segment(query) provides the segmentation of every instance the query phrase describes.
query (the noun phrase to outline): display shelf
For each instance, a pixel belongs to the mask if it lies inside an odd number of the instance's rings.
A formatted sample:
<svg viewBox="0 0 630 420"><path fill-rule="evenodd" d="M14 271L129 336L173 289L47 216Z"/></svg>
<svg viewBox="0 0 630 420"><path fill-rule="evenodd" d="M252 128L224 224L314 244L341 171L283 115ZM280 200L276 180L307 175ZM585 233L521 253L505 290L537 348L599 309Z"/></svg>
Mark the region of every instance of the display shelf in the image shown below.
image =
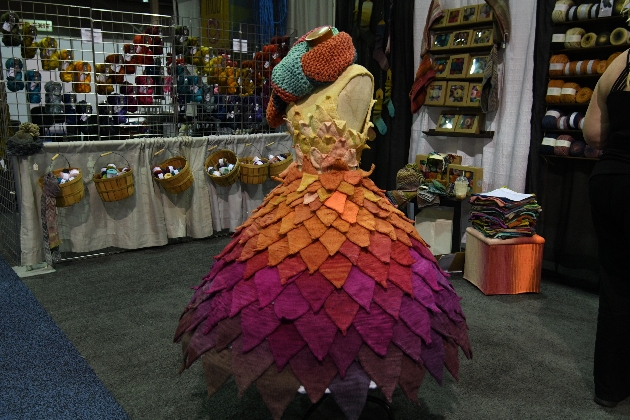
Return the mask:
<svg viewBox="0 0 630 420"><path fill-rule="evenodd" d="M473 21L471 22L467 22L456 24L449 25L445 25L435 28L430 28L431 31L437 32L441 32L456 31L462 29L488 29L493 27L493 21L485 21L481 22Z"/></svg>
<svg viewBox="0 0 630 420"><path fill-rule="evenodd" d="M628 44L612 45L597 46L586 48L564 48L564 43L557 43L562 45L554 46L552 42L551 47L551 52L554 54L563 54L574 57L583 57L587 56L592 59L597 58L597 56L605 55L609 55L616 52L623 52L628 48Z"/></svg>
<svg viewBox="0 0 630 420"><path fill-rule="evenodd" d="M435 55L452 55L470 53L477 53L481 52L490 53L492 46L486 46L479 46L461 47L455 48L433 49L429 50L430 54Z"/></svg>
<svg viewBox="0 0 630 420"><path fill-rule="evenodd" d="M458 132L450 131L437 131L434 129L430 129L422 132L429 136L459 137L480 138L493 138L494 134L494 131L481 131L477 134L473 133Z"/></svg>
<svg viewBox="0 0 630 420"><path fill-rule="evenodd" d="M560 22L553 22L552 25L554 27L572 27L587 26L591 27L596 26L604 26L609 27L613 25L625 26L627 17L620 15L616 16L602 17L581 20Z"/></svg>

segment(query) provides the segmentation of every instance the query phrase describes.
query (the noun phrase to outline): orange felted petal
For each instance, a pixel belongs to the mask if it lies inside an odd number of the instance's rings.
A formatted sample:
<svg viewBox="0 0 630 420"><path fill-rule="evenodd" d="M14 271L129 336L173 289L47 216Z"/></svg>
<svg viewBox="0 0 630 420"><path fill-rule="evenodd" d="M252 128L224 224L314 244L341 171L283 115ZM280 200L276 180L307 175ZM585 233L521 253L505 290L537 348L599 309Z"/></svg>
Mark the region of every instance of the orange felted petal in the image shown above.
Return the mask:
<svg viewBox="0 0 630 420"><path fill-rule="evenodd" d="M355 189L353 185L350 184L345 181L342 181L337 189L339 192L343 193L349 197L353 197Z"/></svg>
<svg viewBox="0 0 630 420"><path fill-rule="evenodd" d="M370 178L364 177L361 181L362 185L366 188L374 192L378 195L379 195L385 191L379 188L376 185Z"/></svg>
<svg viewBox="0 0 630 420"><path fill-rule="evenodd" d="M354 224L350 226L347 236L352 242L361 247L368 247L370 242L370 231L363 227L357 224Z"/></svg>
<svg viewBox="0 0 630 420"><path fill-rule="evenodd" d="M238 243L244 243L254 236L259 232L259 228L255 225L251 225L249 226L243 230L239 238Z"/></svg>
<svg viewBox="0 0 630 420"><path fill-rule="evenodd" d="M325 189L332 191L336 190L343 179L344 175L344 172L335 171L331 171L320 174L320 181Z"/></svg>
<svg viewBox="0 0 630 420"><path fill-rule="evenodd" d="M267 250L264 251L257 254L253 257L248 260L247 259L246 268L243 276L244 280L249 278L258 271L267 266L269 258L269 254Z"/></svg>
<svg viewBox="0 0 630 420"><path fill-rule="evenodd" d="M304 173L300 184L296 191L300 192L306 190L309 185L318 180L318 176L313 174Z"/></svg>
<svg viewBox="0 0 630 420"><path fill-rule="evenodd" d="M312 193L316 193L322 186L321 182L317 181L313 183L307 188L307 192Z"/></svg>
<svg viewBox="0 0 630 420"><path fill-rule="evenodd" d="M289 252L291 255L296 253L308 246L312 242L312 238L305 226L299 226L298 228L294 229L287 233L287 235L289 246Z"/></svg>
<svg viewBox="0 0 630 420"><path fill-rule="evenodd" d="M392 240L396 241L397 239L395 231L393 226L388 222L379 218L375 218L376 225L375 226L375 230L384 234L388 235Z"/></svg>
<svg viewBox="0 0 630 420"><path fill-rule="evenodd" d="M295 220L295 212L292 212L288 214L282 220L281 225L279 230L279 234L283 235L295 228L294 218Z"/></svg>
<svg viewBox="0 0 630 420"><path fill-rule="evenodd" d="M277 267L280 278L282 284L286 284L289 279L294 276L306 270L306 265L298 254L284 259Z"/></svg>
<svg viewBox="0 0 630 420"><path fill-rule="evenodd" d="M319 197L322 202L326 200L327 198L331 196L331 193L326 190L326 189L322 187L317 190L317 193Z"/></svg>
<svg viewBox="0 0 630 420"><path fill-rule="evenodd" d="M326 226L330 226L335 220L338 216L337 212L327 207L320 207L316 212L317 215L320 219Z"/></svg>
<svg viewBox="0 0 630 420"><path fill-rule="evenodd" d="M261 206L263 205L260 206L252 212L252 217L257 218L261 217L267 214L276 208L277 207L270 203L265 204L267 205Z"/></svg>
<svg viewBox="0 0 630 420"><path fill-rule="evenodd" d="M357 266L366 274L371 277L382 286L387 289L387 281L389 270L388 264L383 263L370 253L366 251L362 251L359 257L357 262Z"/></svg>
<svg viewBox="0 0 630 420"><path fill-rule="evenodd" d="M305 221L313 216L313 212L312 211L307 205L301 204L296 206L295 206L294 210L295 212L294 225L298 225Z"/></svg>
<svg viewBox="0 0 630 420"><path fill-rule="evenodd" d="M303 177L303 172L298 169L296 165L291 165L284 179L284 185L288 185L295 181L295 180L299 180Z"/></svg>
<svg viewBox="0 0 630 420"><path fill-rule="evenodd" d="M325 246L328 251L329 255L334 255L341 247L346 240L345 235L340 232L335 228L331 227L319 238L320 242Z"/></svg>
<svg viewBox="0 0 630 420"><path fill-rule="evenodd" d="M271 204L277 206L282 202L286 200L286 196L285 195L281 195L276 197L271 200L270 201Z"/></svg>
<svg viewBox="0 0 630 420"><path fill-rule="evenodd" d="M312 238L312 239L316 239L323 235L326 232L327 228L321 221L317 216L313 216L303 223L303 224L309 232Z"/></svg>
<svg viewBox="0 0 630 420"><path fill-rule="evenodd" d="M328 258L328 253L326 249L322 243L318 241L316 241L311 244L305 248L300 251L300 255L307 266L311 275L320 268L321 264Z"/></svg>
<svg viewBox="0 0 630 420"><path fill-rule="evenodd" d="M361 207L363 206L365 201L364 198L364 189L362 188L355 188L352 196L350 196L350 200L356 204Z"/></svg>
<svg viewBox="0 0 630 420"><path fill-rule="evenodd" d="M256 251L260 251L266 249L270 245L276 242L281 238L279 233L281 222L277 222L276 224L269 226L261 231L258 239Z"/></svg>
<svg viewBox="0 0 630 420"><path fill-rule="evenodd" d="M314 200L308 204L311 209L311 210L316 211L323 205L322 201L318 198L315 200Z"/></svg>
<svg viewBox="0 0 630 420"><path fill-rule="evenodd" d="M370 237L370 244L368 250L381 261L385 263L390 263L391 245L392 242L390 237L386 235L379 232L372 232L372 234Z"/></svg>
<svg viewBox="0 0 630 420"><path fill-rule="evenodd" d="M311 164L310 159L303 159L302 168L302 172L317 175L318 173L317 169L313 167L312 162Z"/></svg>
<svg viewBox="0 0 630 420"><path fill-rule="evenodd" d="M255 252L256 254L257 243L259 235L256 235L248 240L244 247L240 257L236 260L239 261L245 261L254 256Z"/></svg>
<svg viewBox="0 0 630 420"><path fill-rule="evenodd" d="M293 211L293 209L287 205L286 200L284 200L284 201L280 203L277 210L275 214L275 221L283 219L284 217Z"/></svg>
<svg viewBox="0 0 630 420"><path fill-rule="evenodd" d="M341 216L343 219L351 224L353 224L357 222L357 215L359 211L359 207L354 203L352 201L346 200L346 204L343 212Z"/></svg>
<svg viewBox="0 0 630 420"><path fill-rule="evenodd" d="M340 214L344 213L345 203L346 205L347 196L339 191L335 191L324 203L324 205L336 211Z"/></svg>
<svg viewBox="0 0 630 420"><path fill-rule="evenodd" d="M395 227L395 231L397 238L397 240L408 247L412 247L412 245L411 241L408 236L403 230L396 228Z"/></svg>
<svg viewBox="0 0 630 420"><path fill-rule="evenodd" d="M348 171L344 173L344 180L349 183L353 185L359 185L362 179L362 173L358 171Z"/></svg>
<svg viewBox="0 0 630 420"><path fill-rule="evenodd" d="M412 274L412 270L410 266L403 266L392 260L389 264L389 272L388 276L389 280L400 288L404 292L408 294L413 297Z"/></svg>
<svg viewBox="0 0 630 420"><path fill-rule="evenodd" d="M373 214L378 215L382 210L375 202L368 200L364 200L364 202L363 207L368 210ZM361 190L364 191L365 193L365 190Z"/></svg>
<svg viewBox="0 0 630 420"><path fill-rule="evenodd" d="M278 208L276 207L275 209L265 215L261 217L256 221L256 226L257 224L260 228L264 228L269 225L273 223L277 220L276 215Z"/></svg>
<svg viewBox="0 0 630 420"><path fill-rule="evenodd" d="M349 229L350 225L348 222L340 218L337 218L332 224L332 226L336 228L338 230L343 233L347 233Z"/></svg>
<svg viewBox="0 0 630 420"><path fill-rule="evenodd" d="M339 253L331 257L330 257L321 264L318 271L322 274L338 289L344 286L353 265L346 257Z"/></svg>
<svg viewBox="0 0 630 420"><path fill-rule="evenodd" d="M372 231L375 230L376 223L374 215L365 208L359 208L359 210L356 218L356 222L366 228Z"/></svg>
<svg viewBox="0 0 630 420"><path fill-rule="evenodd" d="M405 246L401 241L392 241L392 248L391 257L400 264L406 266L411 266L415 261L411 256L409 252L409 247Z"/></svg>
<svg viewBox="0 0 630 420"><path fill-rule="evenodd" d="M268 265L273 266L277 265L283 261L289 254L288 238L285 237L273 244L269 246L268 250L269 254L269 258Z"/></svg>
<svg viewBox="0 0 630 420"><path fill-rule="evenodd" d="M288 205L292 205L295 202L301 203L303 201L299 201L297 201L302 199L302 198L306 193L305 189L304 191L298 192L293 192L288 195L286 201Z"/></svg>

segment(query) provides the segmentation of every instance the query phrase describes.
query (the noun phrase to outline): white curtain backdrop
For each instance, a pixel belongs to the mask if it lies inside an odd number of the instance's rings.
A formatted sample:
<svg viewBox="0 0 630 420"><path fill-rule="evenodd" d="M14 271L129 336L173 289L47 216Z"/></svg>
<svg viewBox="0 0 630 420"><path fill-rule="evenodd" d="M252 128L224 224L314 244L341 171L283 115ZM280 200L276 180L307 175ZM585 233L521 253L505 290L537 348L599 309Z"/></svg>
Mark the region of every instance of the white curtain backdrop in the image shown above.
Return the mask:
<svg viewBox="0 0 630 420"><path fill-rule="evenodd" d="M423 107L414 117L409 155L409 162L414 163L416 154L426 154L432 151L462 155L464 165L482 167L484 171L483 191L487 191L504 186L520 192L524 192L529 149L533 75L533 54L535 41L536 3L532 1L510 1L511 27L510 40L505 51L499 51L500 65L499 69L503 77L503 83L499 92L500 103L498 112L486 114L486 130L495 132L493 139L426 136L422 131L435 127L441 108L435 107ZM420 48L430 0L415 0L414 21L414 41L415 67L418 67L420 60ZM442 9L456 8L479 3L479 0L441 0Z"/></svg>
<svg viewBox="0 0 630 420"><path fill-rule="evenodd" d="M334 26L335 20L335 0L287 0L287 11L288 15L287 22L287 27L291 29L295 29L297 38L301 36L310 30L320 26L330 25Z"/></svg>

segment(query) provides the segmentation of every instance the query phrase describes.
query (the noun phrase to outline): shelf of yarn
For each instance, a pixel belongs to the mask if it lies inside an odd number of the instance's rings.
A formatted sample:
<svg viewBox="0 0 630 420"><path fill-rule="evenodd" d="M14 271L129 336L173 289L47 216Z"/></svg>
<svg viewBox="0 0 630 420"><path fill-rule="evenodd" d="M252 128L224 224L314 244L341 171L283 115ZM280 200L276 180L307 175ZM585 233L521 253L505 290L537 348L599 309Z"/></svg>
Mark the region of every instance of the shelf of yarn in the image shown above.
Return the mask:
<svg viewBox="0 0 630 420"><path fill-rule="evenodd" d="M472 133L449 131L438 131L434 129L429 129L422 132L429 136L433 136L440 137L438 136L449 137L458 137L479 138L493 138L494 134L494 131L481 131L478 133Z"/></svg>
<svg viewBox="0 0 630 420"><path fill-rule="evenodd" d="M626 43L618 45L610 45L596 46L585 48L564 48L564 45L560 48L554 48L553 42L551 48L552 53L557 54L565 54L577 58L591 57L595 55L602 55L611 54L617 52L622 52L626 50L630 45Z"/></svg>
<svg viewBox="0 0 630 420"><path fill-rule="evenodd" d="M605 28L609 28L612 26L625 26L627 17L620 15L615 16L600 17L559 22L552 22L552 27L569 26L587 26L590 28L600 27Z"/></svg>

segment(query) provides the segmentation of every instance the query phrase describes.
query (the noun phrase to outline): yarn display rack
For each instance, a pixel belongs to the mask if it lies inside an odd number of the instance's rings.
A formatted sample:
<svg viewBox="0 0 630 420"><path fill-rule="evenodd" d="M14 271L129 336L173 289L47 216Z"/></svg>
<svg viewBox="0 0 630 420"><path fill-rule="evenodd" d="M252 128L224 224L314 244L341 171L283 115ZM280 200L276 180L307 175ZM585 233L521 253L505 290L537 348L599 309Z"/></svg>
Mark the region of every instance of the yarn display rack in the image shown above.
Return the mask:
<svg viewBox="0 0 630 420"><path fill-rule="evenodd" d="M223 186L230 186L239 178L241 165L236 154L230 150L224 149L219 149L210 154L206 159L204 163L205 172L216 185ZM220 168L222 164L227 168L232 164L232 168L226 173L222 174ZM214 149L218 146L213 146L207 150L210 151Z"/></svg>
<svg viewBox="0 0 630 420"><path fill-rule="evenodd" d="M60 192L56 197L56 207L65 207L70 206L79 202L83 199L85 193L82 174L79 168L75 168L71 166L67 158L57 152L51 159L50 171L55 160L60 156L66 161L67 168L61 168L52 170L52 172L59 181ZM41 188L43 184L44 175L37 180ZM77 171L72 180L69 175L71 171ZM68 178L64 180L65 174L68 174Z"/></svg>
<svg viewBox="0 0 630 420"><path fill-rule="evenodd" d="M135 191L133 171L127 159L123 156L115 152L105 152L100 155L94 165L94 174L92 178L94 182L97 191L102 201L107 202L113 202L125 199L133 195ZM106 167L102 168L100 172L96 172L97 164L102 157L109 155L113 153L121 157L128 164L124 167L118 167L114 164L108 164Z"/></svg>
<svg viewBox="0 0 630 420"><path fill-rule="evenodd" d="M152 172L154 180L163 187L166 192L173 194L178 194L188 189L192 184L194 180L193 175L188 162L183 156L176 156L167 159L158 165L152 167ZM161 149L154 154L154 157L159 156L166 149ZM157 176L158 169L164 175L162 177Z"/></svg>

